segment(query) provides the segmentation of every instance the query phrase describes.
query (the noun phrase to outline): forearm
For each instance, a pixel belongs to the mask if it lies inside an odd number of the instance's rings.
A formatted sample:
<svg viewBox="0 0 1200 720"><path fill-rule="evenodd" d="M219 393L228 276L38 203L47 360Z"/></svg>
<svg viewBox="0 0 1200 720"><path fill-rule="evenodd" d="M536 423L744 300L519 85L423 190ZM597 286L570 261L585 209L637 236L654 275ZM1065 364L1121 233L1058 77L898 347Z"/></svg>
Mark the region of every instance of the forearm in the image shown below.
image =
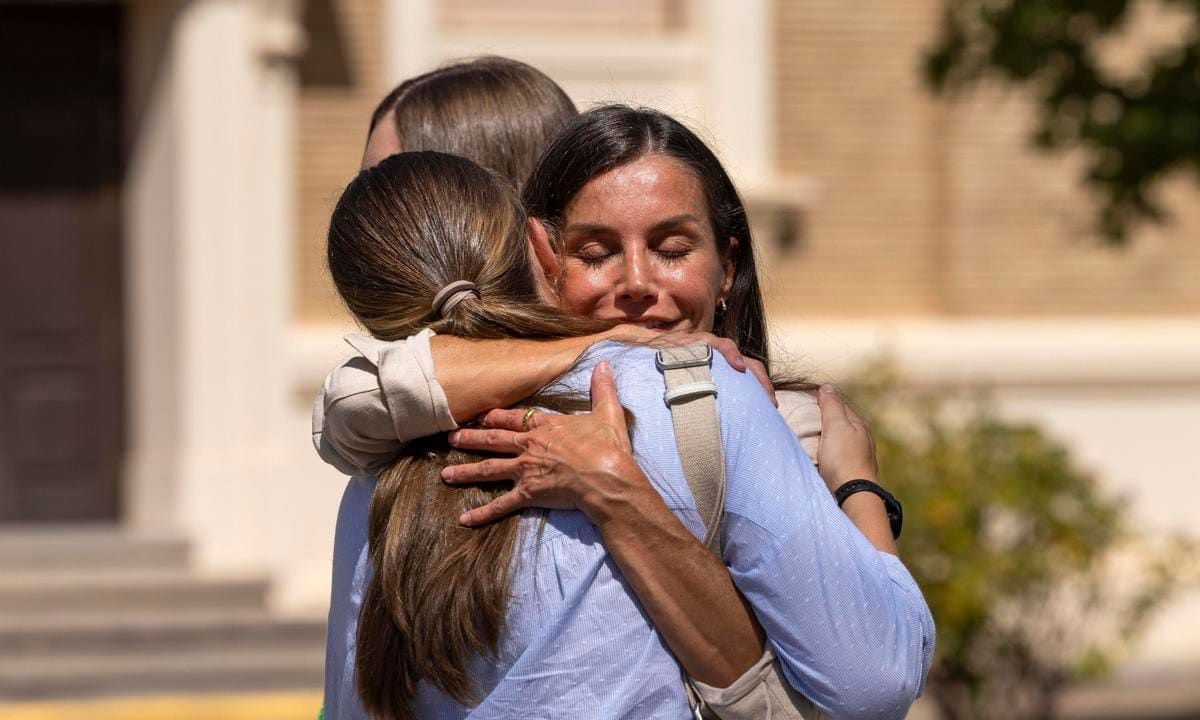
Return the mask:
<svg viewBox="0 0 1200 720"><path fill-rule="evenodd" d="M444 391L452 415L457 422L463 422L493 408L507 407L531 395L566 372L584 351L602 336L591 336L544 341L509 339L473 340L438 334L430 340L438 381Z"/></svg>
<svg viewBox="0 0 1200 720"><path fill-rule="evenodd" d="M877 495L867 492L859 492L847 498L842 505L842 509L852 523L877 550L894 555L898 555L898 551L883 501Z"/></svg>
<svg viewBox="0 0 1200 720"><path fill-rule="evenodd" d="M647 485L645 492L606 498L598 527L608 551L669 647L691 677L713 687L727 687L763 656L764 637L750 609L736 589L724 564L687 530L663 502L661 496Z"/></svg>

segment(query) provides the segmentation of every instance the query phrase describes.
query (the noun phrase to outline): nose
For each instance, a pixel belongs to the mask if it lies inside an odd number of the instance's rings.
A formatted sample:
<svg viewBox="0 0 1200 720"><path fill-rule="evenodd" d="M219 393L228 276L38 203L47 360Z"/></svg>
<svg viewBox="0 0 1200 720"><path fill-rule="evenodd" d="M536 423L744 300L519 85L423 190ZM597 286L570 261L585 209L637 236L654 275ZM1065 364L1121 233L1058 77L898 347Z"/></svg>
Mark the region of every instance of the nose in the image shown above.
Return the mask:
<svg viewBox="0 0 1200 720"><path fill-rule="evenodd" d="M624 274L618 287L618 293L621 299L627 302L638 303L653 302L657 295L657 291L650 260L646 251L642 250L637 252L626 252L623 265Z"/></svg>

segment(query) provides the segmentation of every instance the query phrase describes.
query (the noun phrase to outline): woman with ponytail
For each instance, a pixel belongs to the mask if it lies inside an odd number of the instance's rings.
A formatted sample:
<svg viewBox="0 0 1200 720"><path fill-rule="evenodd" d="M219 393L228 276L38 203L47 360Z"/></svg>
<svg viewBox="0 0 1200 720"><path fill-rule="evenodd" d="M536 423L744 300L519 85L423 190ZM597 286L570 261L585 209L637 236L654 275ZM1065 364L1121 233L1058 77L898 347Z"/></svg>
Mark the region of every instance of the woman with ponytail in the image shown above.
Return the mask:
<svg viewBox="0 0 1200 720"><path fill-rule="evenodd" d="M358 321L378 340L398 340L424 329L465 338L514 338L551 339L585 335L607 329L607 324L564 313L540 302L525 239L525 218L515 194L493 174L462 158L426 151L396 156L365 172L346 189L333 215L328 237L328 264L339 293ZM367 588L360 619L357 652L357 685L365 707L375 717L412 718L421 679L463 706L477 703L480 690L470 672L471 659L495 653L505 619L513 551L522 522L516 515L477 531L463 527L457 520L462 513L495 497L500 485L450 488L439 477L444 466L480 458L449 447L443 434L409 444L401 457L378 477L368 524L371 564L376 570ZM563 407L563 402L543 397L541 405Z"/></svg>

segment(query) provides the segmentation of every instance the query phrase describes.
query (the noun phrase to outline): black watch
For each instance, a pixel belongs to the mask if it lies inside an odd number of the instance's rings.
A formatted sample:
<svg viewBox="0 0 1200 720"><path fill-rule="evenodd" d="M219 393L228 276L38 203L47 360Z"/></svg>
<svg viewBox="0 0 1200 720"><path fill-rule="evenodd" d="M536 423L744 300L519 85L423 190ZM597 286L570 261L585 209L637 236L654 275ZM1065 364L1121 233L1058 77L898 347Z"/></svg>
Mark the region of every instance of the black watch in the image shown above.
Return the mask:
<svg viewBox="0 0 1200 720"><path fill-rule="evenodd" d="M834 492L834 498L840 508L845 500L852 495L859 492L870 492L878 496L883 501L894 539L898 539L901 533L903 521L903 511L901 503L890 493L877 483L864 479L855 479L842 485Z"/></svg>

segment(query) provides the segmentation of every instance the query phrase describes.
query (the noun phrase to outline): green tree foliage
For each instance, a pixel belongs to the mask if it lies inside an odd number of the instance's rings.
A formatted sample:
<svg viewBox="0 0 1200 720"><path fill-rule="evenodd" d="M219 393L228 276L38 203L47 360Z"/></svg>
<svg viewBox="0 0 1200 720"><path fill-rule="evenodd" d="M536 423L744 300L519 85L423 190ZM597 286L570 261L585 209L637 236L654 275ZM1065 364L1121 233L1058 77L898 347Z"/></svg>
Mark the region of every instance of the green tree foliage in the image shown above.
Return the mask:
<svg viewBox="0 0 1200 720"><path fill-rule="evenodd" d="M926 691L944 720L1052 718L1059 695L1070 683L1101 675L1161 605L1196 574L1196 546L1183 537L1150 538L1133 525L1128 500L1103 489L1092 475L1076 466L1066 449L1032 425L1001 420L984 395L913 389L884 363L870 366L848 390L870 420L885 483L903 500L906 516L901 555L923 589L937 623L937 652Z"/></svg>
<svg viewBox="0 0 1200 720"><path fill-rule="evenodd" d="M1099 229L1108 241L1120 244L1139 221L1162 221L1166 214L1153 195L1162 178L1180 171L1200 180L1200 0L1154 0L1167 11L1174 11L1174 22L1183 24L1182 42L1158 49L1133 74L1119 76L1104 66L1101 44L1122 35L1137 3L1126 0L945 0L940 37L925 59L926 78L936 93L965 89L989 78L1018 86L1035 97L1040 117L1031 139L1042 149L1081 148L1086 156L1085 183L1099 196Z"/></svg>

